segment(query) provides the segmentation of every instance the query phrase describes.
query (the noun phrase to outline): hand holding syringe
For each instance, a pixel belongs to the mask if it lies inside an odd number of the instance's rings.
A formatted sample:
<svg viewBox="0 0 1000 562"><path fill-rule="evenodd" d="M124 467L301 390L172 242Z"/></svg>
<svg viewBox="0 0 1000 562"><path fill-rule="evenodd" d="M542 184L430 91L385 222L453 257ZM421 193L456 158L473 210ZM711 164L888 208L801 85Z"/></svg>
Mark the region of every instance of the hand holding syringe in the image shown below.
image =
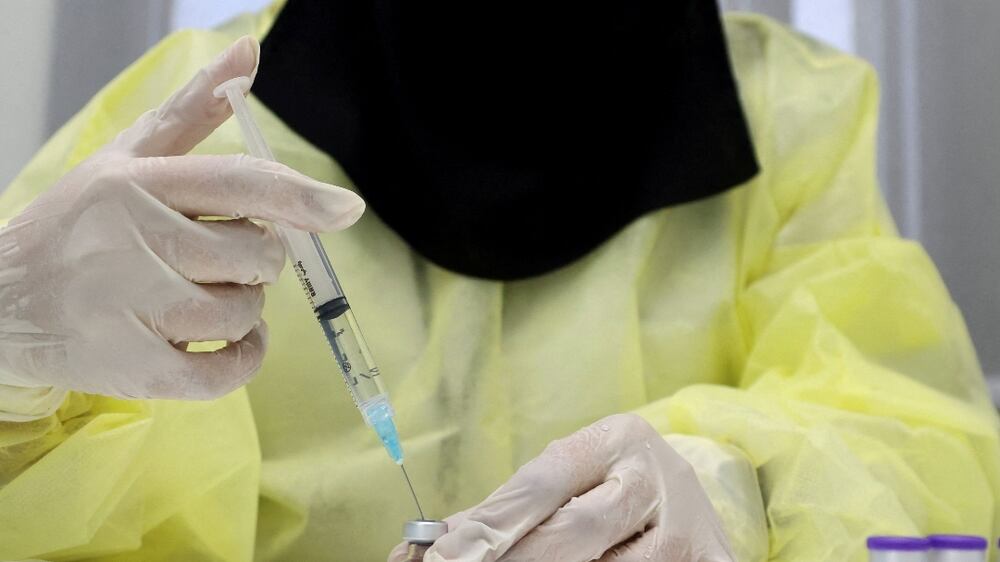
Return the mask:
<svg viewBox="0 0 1000 562"><path fill-rule="evenodd" d="M393 417L394 413L381 380L380 372L374 361L318 235L274 225L333 352L349 390L365 422L374 429L389 455L402 469L422 519L423 515L403 464L403 454ZM239 77L222 83L214 91L215 96L227 98L239 123L247 148L252 156L276 162L250 112L244 96L250 85L249 77Z"/></svg>

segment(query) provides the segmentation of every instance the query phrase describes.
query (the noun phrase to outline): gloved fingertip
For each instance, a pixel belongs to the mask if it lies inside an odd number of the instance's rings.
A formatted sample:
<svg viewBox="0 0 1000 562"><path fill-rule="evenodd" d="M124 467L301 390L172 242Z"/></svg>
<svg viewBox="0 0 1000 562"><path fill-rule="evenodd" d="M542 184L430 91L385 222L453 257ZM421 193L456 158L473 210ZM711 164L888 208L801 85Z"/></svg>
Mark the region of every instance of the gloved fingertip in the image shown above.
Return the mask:
<svg viewBox="0 0 1000 562"><path fill-rule="evenodd" d="M216 60L215 65L225 68L221 75L215 74L219 78L224 79L245 76L250 78L251 83L257 72L260 48L259 42L253 37L249 35L245 35L234 42L222 52Z"/></svg>
<svg viewBox="0 0 1000 562"><path fill-rule="evenodd" d="M407 555L407 543L404 542L399 544L392 550L387 558L387 562L405 562Z"/></svg>
<svg viewBox="0 0 1000 562"><path fill-rule="evenodd" d="M266 322L262 318L255 327L256 330L260 339L260 345L262 350L266 350L267 346L269 342L269 330Z"/></svg>
<svg viewBox="0 0 1000 562"><path fill-rule="evenodd" d="M366 209L366 205L363 199L352 191L336 186L317 182L317 195L316 200L319 204L314 209L314 220L319 221L320 230L324 232L332 232L346 229L358 221Z"/></svg>
<svg viewBox="0 0 1000 562"><path fill-rule="evenodd" d="M249 76L252 85L258 71L260 59L260 43L254 36L246 35L238 41L245 41L246 45L240 48L249 48L253 63L252 71Z"/></svg>
<svg viewBox="0 0 1000 562"><path fill-rule="evenodd" d="M365 202L358 196L356 203L342 212L334 227L337 230L345 229L351 226L357 222L365 212L366 206Z"/></svg>

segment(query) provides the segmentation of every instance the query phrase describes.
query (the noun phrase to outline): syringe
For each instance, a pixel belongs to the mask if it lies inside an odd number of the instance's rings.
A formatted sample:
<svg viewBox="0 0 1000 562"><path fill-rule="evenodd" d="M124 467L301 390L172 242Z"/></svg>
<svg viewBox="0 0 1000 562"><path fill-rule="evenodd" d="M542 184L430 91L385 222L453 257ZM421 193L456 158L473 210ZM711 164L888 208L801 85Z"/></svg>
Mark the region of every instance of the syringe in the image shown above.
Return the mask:
<svg viewBox="0 0 1000 562"><path fill-rule="evenodd" d="M282 241L300 282L326 336L354 402L366 423L373 428L393 461L401 467L422 519L423 515L403 464L403 453L393 418L394 413L382 382L379 369L375 363L318 235L273 225ZM244 97L250 86L249 77L238 77L222 83L213 92L217 98L227 98L238 121L248 151L255 157L276 161L254 120Z"/></svg>

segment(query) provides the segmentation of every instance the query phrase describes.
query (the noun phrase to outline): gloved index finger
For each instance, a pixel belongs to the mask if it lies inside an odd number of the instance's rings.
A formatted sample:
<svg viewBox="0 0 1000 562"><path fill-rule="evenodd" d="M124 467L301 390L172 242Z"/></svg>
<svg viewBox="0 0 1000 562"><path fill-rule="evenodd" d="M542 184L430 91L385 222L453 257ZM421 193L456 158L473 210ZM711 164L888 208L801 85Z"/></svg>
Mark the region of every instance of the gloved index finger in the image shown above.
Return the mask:
<svg viewBox="0 0 1000 562"><path fill-rule="evenodd" d="M260 49L258 41L250 36L244 36L232 44L214 60L203 68L184 86L178 90L157 109L147 112L109 144L109 149L124 151L135 156L168 156L185 154L210 134L232 114L228 101L214 96L213 91L216 86L232 78L247 76L252 80L256 73Z"/></svg>
<svg viewBox="0 0 1000 562"><path fill-rule="evenodd" d="M128 166L129 182L139 186L169 207L187 216L219 216L257 218L305 231L320 232L341 230L353 224L363 213L366 204L360 197L349 190L314 180L279 163L243 155L194 155L133 159Z"/></svg>

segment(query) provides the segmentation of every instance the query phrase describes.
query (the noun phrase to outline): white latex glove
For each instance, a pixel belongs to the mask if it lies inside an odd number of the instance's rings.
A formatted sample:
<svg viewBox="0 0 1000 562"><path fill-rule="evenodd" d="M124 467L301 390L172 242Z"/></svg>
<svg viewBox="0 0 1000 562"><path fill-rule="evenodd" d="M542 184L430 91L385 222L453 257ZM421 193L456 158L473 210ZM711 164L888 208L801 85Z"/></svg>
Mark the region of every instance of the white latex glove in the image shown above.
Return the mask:
<svg viewBox="0 0 1000 562"><path fill-rule="evenodd" d="M713 508L692 469L646 421L634 414L610 416L565 438L551 443L540 456L521 467L509 481L478 505L447 520L450 531L436 542L424 557L424 561L546 561L577 562L590 561L735 562L727 540ZM403 561L404 545L400 545L389 555L390 562Z"/></svg>
<svg viewBox="0 0 1000 562"><path fill-rule="evenodd" d="M261 283L275 282L284 263L284 250L273 232L247 220L201 221L198 216L254 217L309 231L333 231L352 225L363 212L364 202L350 191L315 181L284 166L243 155L204 156L184 155L232 114L228 102L212 95L213 88L228 78L254 75L260 46L252 37L239 39L156 110L146 113L108 145L75 168L0 231L0 383L17 387L52 387L127 398L211 399L243 385L258 370L266 345L266 330L260 316L264 297ZM216 352L187 353L186 342L216 340L231 342Z"/></svg>

